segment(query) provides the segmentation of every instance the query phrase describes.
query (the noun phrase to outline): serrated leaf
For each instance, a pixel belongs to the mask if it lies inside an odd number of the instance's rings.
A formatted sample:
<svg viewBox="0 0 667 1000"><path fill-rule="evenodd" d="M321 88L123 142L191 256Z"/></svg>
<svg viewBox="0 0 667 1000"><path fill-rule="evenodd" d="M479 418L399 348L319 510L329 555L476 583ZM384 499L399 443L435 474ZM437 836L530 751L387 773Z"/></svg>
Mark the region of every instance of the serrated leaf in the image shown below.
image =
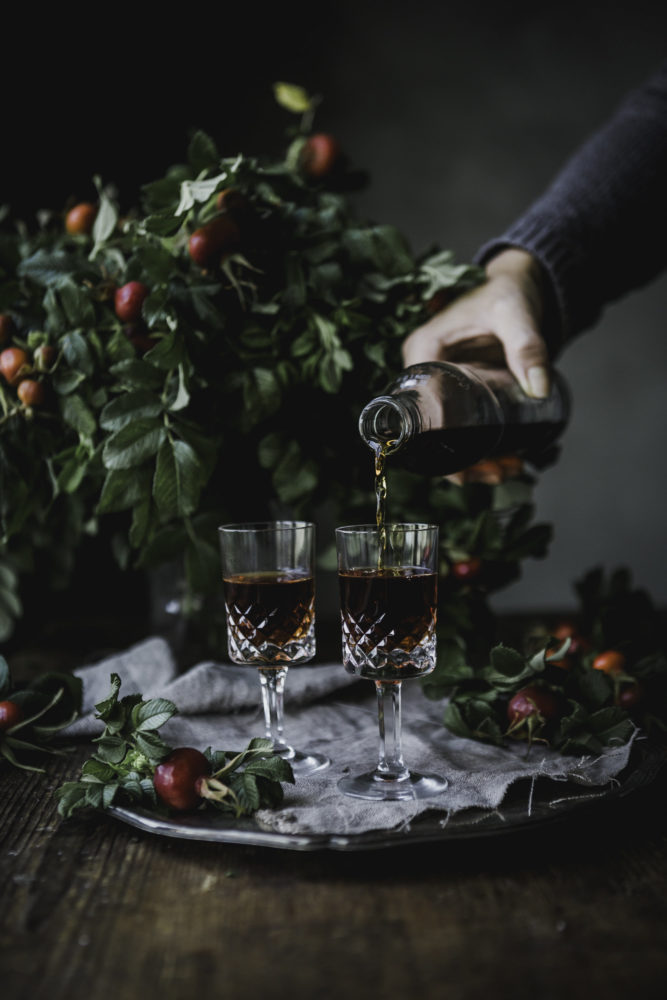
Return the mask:
<svg viewBox="0 0 667 1000"><path fill-rule="evenodd" d="M73 330L64 335L61 341L61 345L65 358L72 369L82 372L89 376L93 374L94 368L94 359L90 349L89 345L80 330Z"/></svg>
<svg viewBox="0 0 667 1000"><path fill-rule="evenodd" d="M116 672L112 672L110 676L111 691L108 697L95 705L96 712L104 722L107 713L113 709L117 702L119 693L121 686L121 678Z"/></svg>
<svg viewBox="0 0 667 1000"><path fill-rule="evenodd" d="M220 155L213 139L205 132L199 130L195 132L190 141L188 149L188 161L193 168L197 173L217 165L220 159Z"/></svg>
<svg viewBox="0 0 667 1000"><path fill-rule="evenodd" d="M157 732L150 731L136 733L136 741L137 749L153 764L157 764L167 756L171 750Z"/></svg>
<svg viewBox="0 0 667 1000"><path fill-rule="evenodd" d="M102 454L104 466L110 470L125 469L137 467L157 453L166 435L164 424L156 418L140 418L124 426L109 437L105 443Z"/></svg>
<svg viewBox="0 0 667 1000"><path fill-rule="evenodd" d="M110 372L116 379L120 387L130 390L137 389L159 390L162 386L164 377L158 369L142 360L134 359L126 359L111 366Z"/></svg>
<svg viewBox="0 0 667 1000"><path fill-rule="evenodd" d="M91 254L91 259L95 257L101 247L109 238L113 233L116 228L118 220L118 212L116 207L105 191L101 189L99 192L99 200L98 209L93 228L92 233L94 244Z"/></svg>
<svg viewBox="0 0 667 1000"><path fill-rule="evenodd" d="M154 698L136 705L132 712L132 722L135 732L142 732L159 729L165 723L176 713L177 709L173 702L160 698Z"/></svg>
<svg viewBox="0 0 667 1000"><path fill-rule="evenodd" d="M151 487L151 476L147 469L134 469L126 469L110 470L107 474L102 487L99 501L96 508L98 514L129 509L142 502L150 495Z"/></svg>
<svg viewBox="0 0 667 1000"><path fill-rule="evenodd" d="M84 437L90 438L94 435L97 425L94 415L82 397L76 393L61 397L60 404L61 415L64 421Z"/></svg>
<svg viewBox="0 0 667 1000"><path fill-rule="evenodd" d="M164 517L187 516L196 510L203 484L202 467L194 450L185 442L168 437L163 442L158 452L153 487L153 495L157 508Z"/></svg>
<svg viewBox="0 0 667 1000"><path fill-rule="evenodd" d="M109 402L101 411L99 421L101 427L107 430L115 431L140 418L155 417L159 416L163 410L163 404L159 397L150 391L143 389L137 389L122 394Z"/></svg>

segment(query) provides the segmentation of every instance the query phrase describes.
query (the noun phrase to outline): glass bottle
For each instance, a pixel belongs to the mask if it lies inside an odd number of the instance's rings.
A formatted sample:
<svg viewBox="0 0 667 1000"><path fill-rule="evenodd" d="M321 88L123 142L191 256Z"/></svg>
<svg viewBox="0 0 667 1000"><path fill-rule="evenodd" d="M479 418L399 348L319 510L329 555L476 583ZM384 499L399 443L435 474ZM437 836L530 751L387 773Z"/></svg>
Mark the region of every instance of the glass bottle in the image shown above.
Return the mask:
<svg viewBox="0 0 667 1000"><path fill-rule="evenodd" d="M537 466L546 463L549 452L567 424L570 411L570 393L562 377L552 371L550 395L543 399L529 397L507 368L439 362L428 362L406 368L387 388L384 394L370 401L361 412L358 425L362 438L378 455L381 451L395 462L412 471L430 475L450 475L494 455L518 455Z"/></svg>

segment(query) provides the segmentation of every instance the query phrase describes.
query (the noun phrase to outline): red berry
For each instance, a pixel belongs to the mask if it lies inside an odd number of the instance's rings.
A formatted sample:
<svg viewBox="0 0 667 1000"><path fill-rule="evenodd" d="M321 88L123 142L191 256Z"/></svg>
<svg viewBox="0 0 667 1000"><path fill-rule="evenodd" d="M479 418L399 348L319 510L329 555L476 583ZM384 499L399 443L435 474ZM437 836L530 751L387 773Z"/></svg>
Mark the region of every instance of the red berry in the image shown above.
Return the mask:
<svg viewBox="0 0 667 1000"><path fill-rule="evenodd" d="M188 247L190 255L195 262L203 267L216 255L229 252L238 245L240 238L240 231L236 222L229 215L222 215L194 231L190 238Z"/></svg>
<svg viewBox="0 0 667 1000"><path fill-rule="evenodd" d="M515 693L507 704L507 715L510 723L516 724L532 716L540 715L546 720L554 718L558 712L558 702L555 696L549 691L534 685L529 685Z"/></svg>
<svg viewBox="0 0 667 1000"><path fill-rule="evenodd" d="M8 314L2 313L4 314L0 314L0 345L7 343L11 338L15 329L12 317Z"/></svg>
<svg viewBox="0 0 667 1000"><path fill-rule="evenodd" d="M21 402L26 406L39 406L45 401L45 388L43 383L32 379L25 379L19 383L17 390L17 394Z"/></svg>
<svg viewBox="0 0 667 1000"><path fill-rule="evenodd" d="M116 290L114 297L114 305L116 314L122 322L132 322L141 318L142 306L149 293L149 288L141 282L135 281L130 281Z"/></svg>
<svg viewBox="0 0 667 1000"><path fill-rule="evenodd" d="M624 671L625 663L625 656L621 653L615 650L608 650L598 655L593 661L592 666L595 670L600 670L610 675L617 675Z"/></svg>
<svg viewBox="0 0 667 1000"><path fill-rule="evenodd" d="M554 637L561 640L570 639L570 644L568 648L568 656L576 656L590 649L590 643L588 639L580 633L576 625L572 622L565 621L558 624L551 633Z"/></svg>
<svg viewBox="0 0 667 1000"><path fill-rule="evenodd" d="M5 731L10 729L19 723L24 720L24 714L20 706L10 700L5 700L0 702L0 731Z"/></svg>
<svg viewBox="0 0 667 1000"><path fill-rule="evenodd" d="M310 136L305 142L301 150L300 157L301 168L306 175L315 178L321 178L331 173L339 160L341 151L339 143L332 135L324 133L317 133Z"/></svg>
<svg viewBox="0 0 667 1000"><path fill-rule="evenodd" d="M7 348L0 353L0 370L7 382L11 385L17 385L20 380L27 375L30 370L29 358L26 352L20 348Z"/></svg>
<svg viewBox="0 0 667 1000"><path fill-rule="evenodd" d="M197 790L197 779L209 773L209 764L205 756L198 750L186 747L176 749L156 767L153 782L158 797L169 807L176 810L187 810L195 808L201 800Z"/></svg>
<svg viewBox="0 0 667 1000"><path fill-rule="evenodd" d="M75 235L87 234L91 232L97 215L97 207L93 204L84 202L76 205L67 212L65 219L65 227L68 233Z"/></svg>
<svg viewBox="0 0 667 1000"><path fill-rule="evenodd" d="M643 685L639 682L634 683L629 683L621 687L615 699L615 704L629 711L637 706L643 699L644 692Z"/></svg>

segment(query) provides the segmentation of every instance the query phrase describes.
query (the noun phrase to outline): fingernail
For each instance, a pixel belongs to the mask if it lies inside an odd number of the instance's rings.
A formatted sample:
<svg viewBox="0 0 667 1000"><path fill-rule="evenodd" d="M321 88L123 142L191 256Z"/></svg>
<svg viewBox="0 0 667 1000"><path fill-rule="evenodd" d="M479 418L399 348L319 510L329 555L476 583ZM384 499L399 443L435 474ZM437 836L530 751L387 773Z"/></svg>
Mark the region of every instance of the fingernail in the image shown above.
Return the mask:
<svg viewBox="0 0 667 1000"><path fill-rule="evenodd" d="M550 389L547 369L541 366L536 366L529 368L527 374L529 393L530 395L536 398L546 398L549 394Z"/></svg>

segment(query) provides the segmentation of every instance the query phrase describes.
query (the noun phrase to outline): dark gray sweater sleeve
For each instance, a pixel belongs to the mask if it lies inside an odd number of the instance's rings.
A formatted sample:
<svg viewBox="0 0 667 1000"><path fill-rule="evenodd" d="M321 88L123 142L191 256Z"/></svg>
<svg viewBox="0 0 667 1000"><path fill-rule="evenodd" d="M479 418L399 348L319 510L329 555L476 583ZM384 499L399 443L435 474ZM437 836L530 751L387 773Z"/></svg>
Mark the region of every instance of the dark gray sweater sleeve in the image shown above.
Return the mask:
<svg viewBox="0 0 667 1000"><path fill-rule="evenodd" d="M488 242L476 253L476 262L484 263L506 246L527 249L541 264L547 279L552 325L544 330L553 354L574 335L594 324L606 304L653 279L667 264L667 60L641 87L629 93L612 118L575 153L542 196L501 236Z"/></svg>

